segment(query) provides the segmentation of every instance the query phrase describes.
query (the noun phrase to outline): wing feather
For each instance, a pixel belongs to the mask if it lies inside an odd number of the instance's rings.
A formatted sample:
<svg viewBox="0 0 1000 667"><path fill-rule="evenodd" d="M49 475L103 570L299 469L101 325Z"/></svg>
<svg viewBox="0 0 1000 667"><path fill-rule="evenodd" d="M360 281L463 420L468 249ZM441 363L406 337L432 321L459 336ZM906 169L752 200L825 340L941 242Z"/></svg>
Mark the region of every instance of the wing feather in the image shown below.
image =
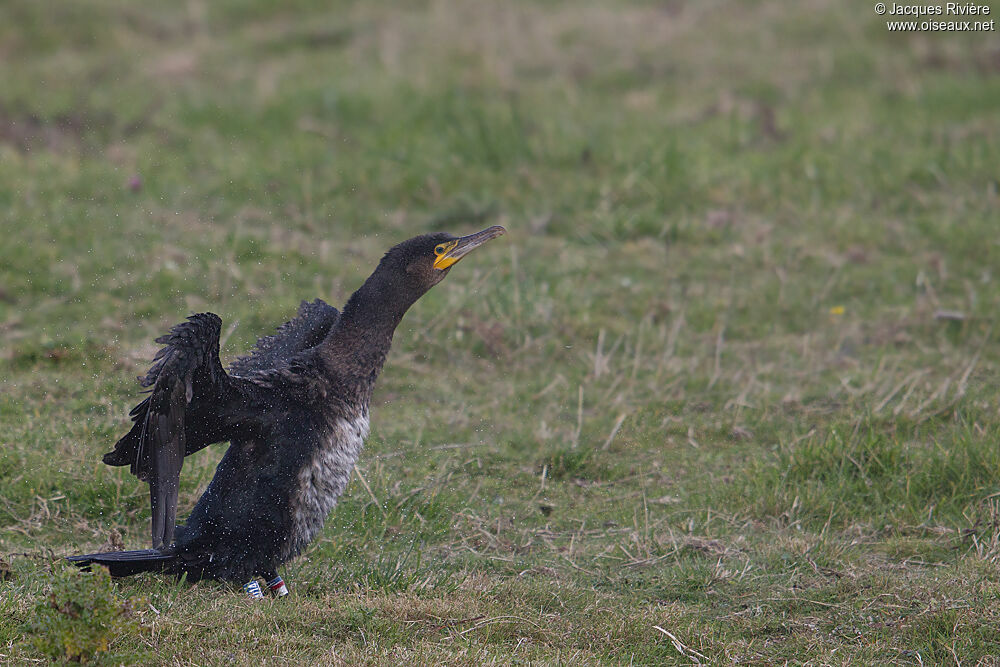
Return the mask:
<svg viewBox="0 0 1000 667"><path fill-rule="evenodd" d="M338 320L340 312L319 298L312 302L302 301L295 317L279 327L275 334L260 338L251 352L236 359L228 368L233 375L242 375L284 367L292 357L319 344Z"/></svg>
<svg viewBox="0 0 1000 667"><path fill-rule="evenodd" d="M104 456L104 462L113 465L129 465L136 476L149 482L152 517L151 529L153 548L169 545L173 539L180 474L185 455L221 438L220 428L201 428L204 437L189 443L188 432L194 422L221 424L220 413L227 404L227 395L238 390L223 369L219 357L220 317L211 313L200 313L173 327L168 334L156 340L165 346L155 355L152 366L140 383L149 389L149 396L130 412L135 423L131 431L116 444L115 449Z"/></svg>

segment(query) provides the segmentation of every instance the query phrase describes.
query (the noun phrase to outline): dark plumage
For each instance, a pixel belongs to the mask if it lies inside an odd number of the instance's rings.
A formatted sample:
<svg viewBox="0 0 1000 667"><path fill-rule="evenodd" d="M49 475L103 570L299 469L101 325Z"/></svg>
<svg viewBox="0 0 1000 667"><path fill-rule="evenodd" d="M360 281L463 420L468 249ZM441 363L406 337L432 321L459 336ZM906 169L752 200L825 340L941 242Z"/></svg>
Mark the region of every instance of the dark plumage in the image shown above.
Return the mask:
<svg viewBox="0 0 1000 667"><path fill-rule="evenodd" d="M142 384L150 394L130 412L135 425L102 460L109 465L130 466L133 473L150 484L153 549L71 557L79 566L100 562L118 577L151 570L241 583L256 577L274 578L278 566L299 554L321 529L326 517L344 490L368 432L368 410L374 384L389 351L394 330L409 307L447 274L452 265L473 249L505 232L497 226L466 237L435 233L410 239L389 250L371 276L350 298L341 313L321 300L302 303L296 317L256 343L255 350L232 363L227 374L219 359L220 318L211 313L195 314L157 341L164 344ZM184 456L223 440L231 443L210 483L183 526L175 526L178 483Z"/></svg>

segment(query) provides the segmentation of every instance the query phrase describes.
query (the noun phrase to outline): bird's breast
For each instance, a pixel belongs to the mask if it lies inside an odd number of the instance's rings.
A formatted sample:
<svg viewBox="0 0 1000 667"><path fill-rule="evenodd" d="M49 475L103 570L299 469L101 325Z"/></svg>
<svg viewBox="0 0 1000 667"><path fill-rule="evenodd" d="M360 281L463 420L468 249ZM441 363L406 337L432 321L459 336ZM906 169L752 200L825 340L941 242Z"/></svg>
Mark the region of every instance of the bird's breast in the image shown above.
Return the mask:
<svg viewBox="0 0 1000 667"><path fill-rule="evenodd" d="M326 433L320 435L317 447L313 450L298 474L289 504L292 516L292 534L287 543L285 559L293 557L312 541L321 530L328 515L345 489L369 431L369 421L367 409L349 417L342 417L332 420Z"/></svg>

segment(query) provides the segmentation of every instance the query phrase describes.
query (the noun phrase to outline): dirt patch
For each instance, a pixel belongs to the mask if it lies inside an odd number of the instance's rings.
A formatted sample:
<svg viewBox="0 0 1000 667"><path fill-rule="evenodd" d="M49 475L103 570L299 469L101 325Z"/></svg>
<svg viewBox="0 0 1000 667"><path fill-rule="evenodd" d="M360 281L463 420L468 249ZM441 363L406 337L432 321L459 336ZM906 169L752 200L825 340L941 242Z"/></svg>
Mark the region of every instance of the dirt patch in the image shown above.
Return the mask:
<svg viewBox="0 0 1000 667"><path fill-rule="evenodd" d="M115 118L108 112L75 111L59 114L50 118L44 118L36 114L19 112L0 107L0 142L13 147L23 153L44 149L59 152L78 149L84 144L86 135L113 127Z"/></svg>

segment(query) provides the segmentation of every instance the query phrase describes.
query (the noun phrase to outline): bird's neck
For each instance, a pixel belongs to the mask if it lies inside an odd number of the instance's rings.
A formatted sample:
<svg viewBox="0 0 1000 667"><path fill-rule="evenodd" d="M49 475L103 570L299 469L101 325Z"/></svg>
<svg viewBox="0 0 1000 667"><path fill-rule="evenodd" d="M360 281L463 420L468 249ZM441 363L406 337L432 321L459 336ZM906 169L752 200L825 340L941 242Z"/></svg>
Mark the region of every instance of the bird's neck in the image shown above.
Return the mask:
<svg viewBox="0 0 1000 667"><path fill-rule="evenodd" d="M343 381L355 381L373 386L389 352L394 332L406 311L415 300L406 299L404 290L383 273L376 270L350 298L344 308L338 321L328 334L322 345L322 353L330 368Z"/></svg>

